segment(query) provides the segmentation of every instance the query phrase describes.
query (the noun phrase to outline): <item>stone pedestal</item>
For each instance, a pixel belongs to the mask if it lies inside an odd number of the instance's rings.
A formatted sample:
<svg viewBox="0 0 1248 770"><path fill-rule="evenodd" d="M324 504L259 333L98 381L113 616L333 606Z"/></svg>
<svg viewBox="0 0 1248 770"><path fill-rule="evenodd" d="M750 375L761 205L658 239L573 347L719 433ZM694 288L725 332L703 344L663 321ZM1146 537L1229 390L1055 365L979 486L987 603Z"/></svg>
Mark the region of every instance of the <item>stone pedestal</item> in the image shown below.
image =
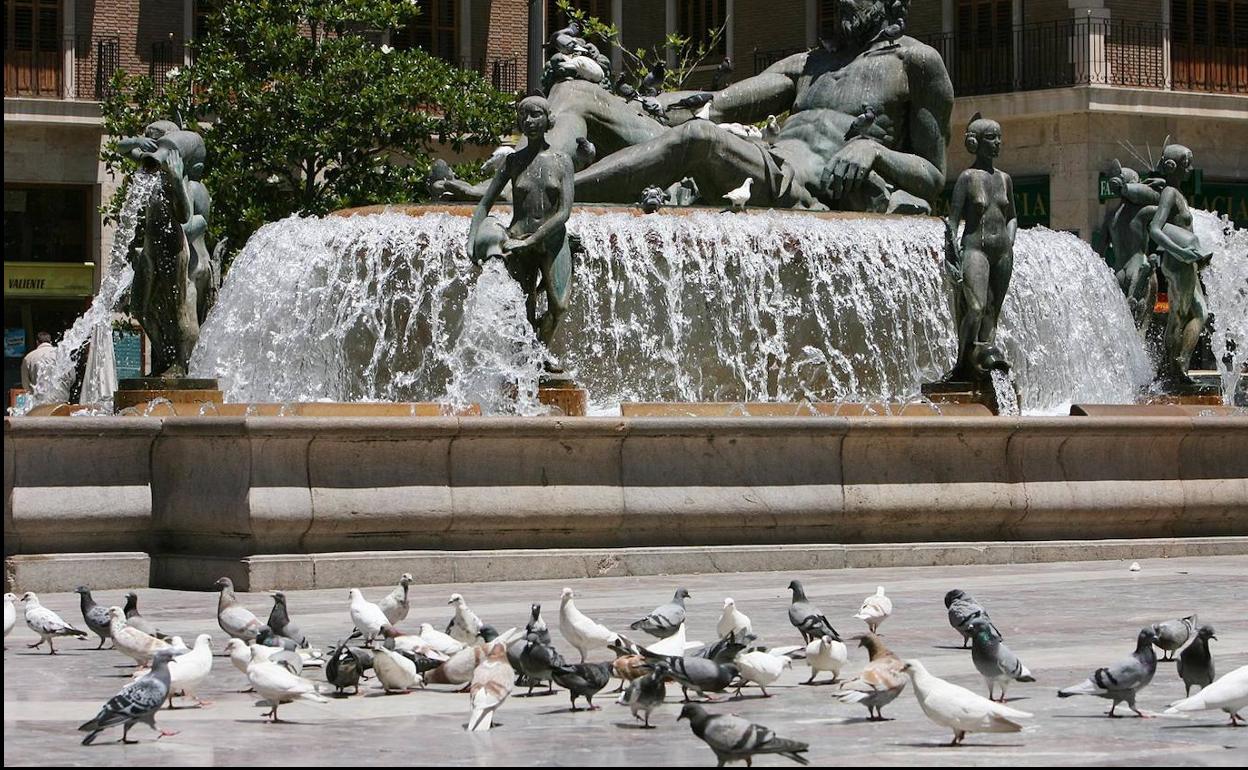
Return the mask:
<svg viewBox="0 0 1248 770"><path fill-rule="evenodd" d="M539 381L539 402L551 408L553 416L581 417L586 416L588 407L588 395L587 390L578 386L570 374L558 373L543 374Z"/></svg>
<svg viewBox="0 0 1248 770"><path fill-rule="evenodd" d="M219 388L217 379L211 378L172 378L147 377L124 379L120 380L118 389L114 394L114 409L119 412L124 409L158 399L165 399L172 403L210 403L219 404L223 402L223 395Z"/></svg>

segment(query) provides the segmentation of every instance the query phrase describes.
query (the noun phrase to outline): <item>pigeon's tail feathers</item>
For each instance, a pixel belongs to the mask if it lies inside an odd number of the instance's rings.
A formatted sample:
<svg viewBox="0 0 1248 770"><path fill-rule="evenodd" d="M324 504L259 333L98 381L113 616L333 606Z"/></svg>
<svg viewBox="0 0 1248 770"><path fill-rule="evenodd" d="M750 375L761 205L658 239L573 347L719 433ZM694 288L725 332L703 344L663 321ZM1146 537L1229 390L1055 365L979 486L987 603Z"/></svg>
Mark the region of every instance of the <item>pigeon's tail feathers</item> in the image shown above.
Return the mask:
<svg viewBox="0 0 1248 770"><path fill-rule="evenodd" d="M104 731L102 727L98 729L92 729L86 737L82 740L81 745L90 745L99 734ZM79 728L81 730L91 729L85 725Z"/></svg>
<svg viewBox="0 0 1248 770"><path fill-rule="evenodd" d="M320 694L318 689L313 691L301 693L297 696L298 698L312 702L321 703L327 703L330 701Z"/></svg>
<svg viewBox="0 0 1248 770"><path fill-rule="evenodd" d="M801 765L809 765L809 761L804 757L795 751L785 751L779 752L782 757L783 756ZM805 751L807 749L801 749L801 751Z"/></svg>
<svg viewBox="0 0 1248 770"><path fill-rule="evenodd" d="M1023 674L1015 678L1019 682L1029 683L1033 683L1036 681L1035 677L1025 670L1024 670Z"/></svg>
<svg viewBox="0 0 1248 770"><path fill-rule="evenodd" d="M494 708L490 707L475 707L470 715L466 729L468 732L483 731L487 731L492 727Z"/></svg>
<svg viewBox="0 0 1248 770"><path fill-rule="evenodd" d="M846 689L837 691L832 693L832 697L844 703L858 703L864 700L874 693Z"/></svg>
<svg viewBox="0 0 1248 770"><path fill-rule="evenodd" d="M1079 695L1101 695L1107 692L1105 689L1097 685L1091 678L1077 685L1065 688L1058 691L1058 698L1064 698Z"/></svg>
<svg viewBox="0 0 1248 770"><path fill-rule="evenodd" d="M1199 692L1193 696L1181 699L1171 704L1165 709L1163 713L1172 714L1183 712L1203 710L1207 708L1202 692Z"/></svg>
<svg viewBox="0 0 1248 770"><path fill-rule="evenodd" d="M992 728L991 732L1022 732L1023 726L1015 721L999 714L992 714L989 719Z"/></svg>

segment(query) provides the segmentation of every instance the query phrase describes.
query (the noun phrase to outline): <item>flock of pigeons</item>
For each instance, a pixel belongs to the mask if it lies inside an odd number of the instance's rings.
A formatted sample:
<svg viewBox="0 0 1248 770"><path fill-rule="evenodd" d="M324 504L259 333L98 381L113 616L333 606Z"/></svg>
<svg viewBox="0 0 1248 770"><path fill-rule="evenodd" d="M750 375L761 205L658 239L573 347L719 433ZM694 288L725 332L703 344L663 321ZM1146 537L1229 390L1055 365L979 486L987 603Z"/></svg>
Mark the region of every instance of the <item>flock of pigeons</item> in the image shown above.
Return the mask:
<svg viewBox="0 0 1248 770"><path fill-rule="evenodd" d="M952 731L955 746L970 732L1017 732L1032 714L1004 705L1007 685L1036 680L1007 645L985 609L966 593L955 589L944 596L949 622L971 648L973 664L984 679L988 698L934 676L917 660L902 660L882 642L877 629L892 615L893 606L883 587L864 600L857 615L869 630L855 637L870 659L856 676L840 679L850 651L825 614L808 600L801 582L792 580L788 618L803 640L801 645L770 647L760 644L748 617L728 598L716 627L719 639L710 645L686 639L686 589L628 627L650 637L643 642L609 629L576 609L572 588L562 589L558 630L580 656L573 664L556 649L538 604L532 605L527 625L500 632L478 617L458 592L450 597L454 615L443 631L423 622L416 631L399 630L409 611L410 574L404 574L395 589L375 604L355 588L349 590L350 635L325 650L316 649L290 617L286 596L278 590L266 623L239 602L229 578L219 579L218 624L229 638L225 651L276 722L279 705L297 700L324 702L327 690L356 691L369 670L386 692L405 692L431 684L457 685L470 696L467 731L486 730L515 687L566 688L574 712L579 698L594 710L593 698L618 678L619 701L648 729L652 712L665 702L668 682L680 686L686 702L679 715L713 751L720 765L766 753L779 754L805 765L809 746L733 715L712 713L690 699L690 693L711 702L716 694L756 684L762 693L799 659L811 668L807 684L830 672L834 700L866 707L871 720L884 720L882 712L910 683L924 715ZM212 668L211 636L201 633L189 649L179 637L166 635L138 612L137 595L129 592L125 608L96 605L88 588L78 587L86 632L67 623L29 591L22 596L26 624L54 654L57 637L97 637L136 662L136 677L81 726L87 745L108 727L123 726L122 741L139 721L168 736L153 721L158 710L178 697L196 699ZM1135 697L1155 676L1160 648L1168 661L1178 652L1177 669L1189 696L1170 705L1166 713L1220 709L1230 714L1230 725L1240 724L1239 710L1248 705L1248 665L1216 679L1209 643L1215 630L1191 616L1141 628L1133 654L1115 664L1095 670L1083 683L1059 690L1058 696L1091 695L1111 700L1110 717L1121 702L1142 717ZM5 593L5 637L15 627L17 596ZM309 667L321 668L325 685L303 676ZM614 660L589 663L590 654L609 650Z"/></svg>

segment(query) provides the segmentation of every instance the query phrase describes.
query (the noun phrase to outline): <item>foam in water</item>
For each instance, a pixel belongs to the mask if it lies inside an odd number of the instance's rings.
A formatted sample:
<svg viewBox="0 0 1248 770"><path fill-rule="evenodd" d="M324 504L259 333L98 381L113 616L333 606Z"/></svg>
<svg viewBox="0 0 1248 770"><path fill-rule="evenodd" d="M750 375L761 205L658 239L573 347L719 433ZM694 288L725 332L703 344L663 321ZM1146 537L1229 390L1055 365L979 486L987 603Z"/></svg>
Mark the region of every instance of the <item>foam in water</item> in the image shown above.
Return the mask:
<svg viewBox="0 0 1248 770"><path fill-rule="evenodd" d="M1194 229L1203 244L1213 249L1213 257L1201 273L1209 310L1214 317L1210 338L1212 350L1218 363L1224 404L1231 405L1245 366L1248 362L1248 230L1234 228L1227 218L1203 211L1194 211Z"/></svg>
<svg viewBox="0 0 1248 770"><path fill-rule="evenodd" d="M933 218L828 218L777 212L741 215L694 212L681 216L575 213L570 223L588 251L575 267L572 305L560 324L553 351L591 393L593 411L606 412L621 401L914 401L922 382L936 379L951 367L956 351L949 284L941 266L942 224ZM236 259L191 360L191 376L219 377L228 401L419 401L454 397L466 387L465 352L484 343L460 338L498 327L481 301L493 292L467 297L477 272L463 253L469 218L436 212L418 217L394 212L357 217L289 218L258 230ZM1012 363L1025 412L1062 412L1072 401L1130 402L1153 373L1113 275L1091 249L1072 235L1036 228L1018 233L1013 281L1003 310L998 341Z"/></svg>

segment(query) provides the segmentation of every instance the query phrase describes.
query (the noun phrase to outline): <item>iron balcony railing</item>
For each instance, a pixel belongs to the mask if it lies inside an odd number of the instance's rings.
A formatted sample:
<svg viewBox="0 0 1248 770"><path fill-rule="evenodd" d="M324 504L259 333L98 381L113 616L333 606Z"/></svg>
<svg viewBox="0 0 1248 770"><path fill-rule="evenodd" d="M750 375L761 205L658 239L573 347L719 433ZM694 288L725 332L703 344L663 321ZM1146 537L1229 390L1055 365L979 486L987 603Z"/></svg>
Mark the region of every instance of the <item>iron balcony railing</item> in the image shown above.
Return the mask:
<svg viewBox="0 0 1248 770"><path fill-rule="evenodd" d="M1117 20L1074 19L1048 23L1026 25L983 35L950 33L919 37L940 53L950 73L955 94L962 96L1084 85L1105 85L1174 90L1232 93L1248 93L1248 39L1238 40L1233 29L1200 44L1173 36L1168 25Z"/></svg>
<svg viewBox="0 0 1248 770"><path fill-rule="evenodd" d="M114 73L123 68L121 43L118 36L79 35L61 38L56 44L41 44L38 50L31 50L34 46L11 45L5 49L5 96L57 99L100 100L107 96ZM170 71L183 64L183 49L180 43L170 40L153 43L146 61L138 63L142 72L152 78L158 91L163 90Z"/></svg>

